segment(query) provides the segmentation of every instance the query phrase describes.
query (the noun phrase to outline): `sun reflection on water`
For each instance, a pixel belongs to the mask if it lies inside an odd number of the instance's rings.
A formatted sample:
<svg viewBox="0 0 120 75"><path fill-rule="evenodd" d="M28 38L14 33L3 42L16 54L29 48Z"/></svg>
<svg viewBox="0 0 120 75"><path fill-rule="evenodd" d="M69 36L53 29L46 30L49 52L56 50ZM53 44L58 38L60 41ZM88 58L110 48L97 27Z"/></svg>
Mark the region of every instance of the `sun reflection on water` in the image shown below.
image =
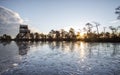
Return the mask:
<svg viewBox="0 0 120 75"><path fill-rule="evenodd" d="M84 42L80 42L80 57L82 61L84 61L85 55L85 43Z"/></svg>

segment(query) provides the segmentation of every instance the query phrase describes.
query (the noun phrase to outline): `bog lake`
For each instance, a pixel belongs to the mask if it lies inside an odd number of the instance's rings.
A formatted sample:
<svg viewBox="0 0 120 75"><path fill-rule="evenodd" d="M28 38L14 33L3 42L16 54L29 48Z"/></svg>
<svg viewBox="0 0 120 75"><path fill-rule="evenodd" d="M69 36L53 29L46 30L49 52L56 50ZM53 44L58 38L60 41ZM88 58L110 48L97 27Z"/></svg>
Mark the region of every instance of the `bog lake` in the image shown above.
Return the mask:
<svg viewBox="0 0 120 75"><path fill-rule="evenodd" d="M65 42L67 41L58 42L52 41L54 42L47 42L49 41L44 42L38 41L40 42L16 42L13 41L9 42L0 42L0 75L120 75L120 43L99 43L83 42L79 41L75 42Z"/></svg>

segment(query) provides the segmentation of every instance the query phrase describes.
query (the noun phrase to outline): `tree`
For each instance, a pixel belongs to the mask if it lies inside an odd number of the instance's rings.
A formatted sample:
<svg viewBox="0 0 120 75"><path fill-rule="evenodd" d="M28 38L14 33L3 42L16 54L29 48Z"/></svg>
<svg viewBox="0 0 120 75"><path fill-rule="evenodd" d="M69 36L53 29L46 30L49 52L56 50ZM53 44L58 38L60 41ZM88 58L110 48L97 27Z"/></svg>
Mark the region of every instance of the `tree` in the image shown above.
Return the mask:
<svg viewBox="0 0 120 75"><path fill-rule="evenodd" d="M66 38L65 37L65 30L63 29L61 29L61 34L60 32L61 38L62 39Z"/></svg>
<svg viewBox="0 0 120 75"><path fill-rule="evenodd" d="M75 39L75 31L72 27L71 29L70 27L69 34L70 39Z"/></svg>
<svg viewBox="0 0 120 75"><path fill-rule="evenodd" d="M49 32L48 37L50 39L56 38L55 37L55 31L53 29Z"/></svg>
<svg viewBox="0 0 120 75"><path fill-rule="evenodd" d="M116 31L117 33L117 29L115 27L111 26L109 26L109 27L113 34L115 34Z"/></svg>
<svg viewBox="0 0 120 75"><path fill-rule="evenodd" d="M87 34L92 32L92 27L94 26L90 23L87 23L86 25L87 29L85 30L87 30Z"/></svg>
<svg viewBox="0 0 120 75"><path fill-rule="evenodd" d="M105 38L110 38L110 33L108 32L105 33Z"/></svg>
<svg viewBox="0 0 120 75"><path fill-rule="evenodd" d="M41 39L44 40L42 39L47 39L45 34L41 33L40 36Z"/></svg>
<svg viewBox="0 0 120 75"><path fill-rule="evenodd" d="M117 19L120 19L120 6L119 6L115 9L115 11L116 9L115 14L119 14L118 15Z"/></svg>
<svg viewBox="0 0 120 75"><path fill-rule="evenodd" d="M87 33L87 38L91 38L92 34L92 30L93 26L91 23L86 23L85 27L86 26L85 28L84 26L84 31L88 32Z"/></svg>
<svg viewBox="0 0 120 75"><path fill-rule="evenodd" d="M111 34L112 38L115 38L117 35L116 36L117 28L113 27L114 26L109 26L109 27L112 32L112 36Z"/></svg>
<svg viewBox="0 0 120 75"><path fill-rule="evenodd" d="M10 35L4 34L3 35L1 38L1 40L11 40L12 38Z"/></svg>
<svg viewBox="0 0 120 75"><path fill-rule="evenodd" d="M80 32L77 32L76 38L79 39L83 37L81 35L80 37Z"/></svg>
<svg viewBox="0 0 120 75"><path fill-rule="evenodd" d="M37 33L34 33L35 38L36 40L40 39L39 33L35 32Z"/></svg>
<svg viewBox="0 0 120 75"><path fill-rule="evenodd" d="M99 33L98 26L100 26L100 24L96 22L93 23L97 26L95 26L97 30L97 34L99 38Z"/></svg>
<svg viewBox="0 0 120 75"><path fill-rule="evenodd" d="M32 33L30 33L30 39L34 40L32 39L34 39L34 34Z"/></svg>
<svg viewBox="0 0 120 75"><path fill-rule="evenodd" d="M60 37L60 32L59 31L55 31L56 37L56 39L59 39Z"/></svg>

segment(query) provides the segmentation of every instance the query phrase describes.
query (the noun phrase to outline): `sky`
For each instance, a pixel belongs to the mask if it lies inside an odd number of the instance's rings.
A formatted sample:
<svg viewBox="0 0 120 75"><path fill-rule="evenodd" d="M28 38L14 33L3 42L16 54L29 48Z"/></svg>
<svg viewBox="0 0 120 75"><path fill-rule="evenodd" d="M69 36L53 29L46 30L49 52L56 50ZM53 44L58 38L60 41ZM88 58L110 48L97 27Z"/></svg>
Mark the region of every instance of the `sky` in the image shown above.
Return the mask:
<svg viewBox="0 0 120 75"><path fill-rule="evenodd" d="M99 28L99 30L103 31L103 27L107 27L112 26L116 27L116 26L120 25L120 21L116 19L118 15L115 14L115 7L116 9L119 5L120 7L120 0L0 0L0 6L11 10L18 14L21 19L23 20L23 24L28 24L30 28L34 31L43 32L43 33L47 33L51 30L53 29L55 30L64 29L68 30L71 26L72 27L77 30L76 31L83 28L87 22L97 22L101 24Z"/></svg>

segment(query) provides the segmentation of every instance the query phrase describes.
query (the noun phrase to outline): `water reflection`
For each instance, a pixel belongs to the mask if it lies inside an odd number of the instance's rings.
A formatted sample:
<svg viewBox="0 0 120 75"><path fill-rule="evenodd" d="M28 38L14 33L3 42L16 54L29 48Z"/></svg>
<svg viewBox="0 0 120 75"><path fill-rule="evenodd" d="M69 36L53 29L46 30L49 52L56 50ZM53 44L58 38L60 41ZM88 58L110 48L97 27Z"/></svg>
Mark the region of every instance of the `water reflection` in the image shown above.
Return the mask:
<svg viewBox="0 0 120 75"><path fill-rule="evenodd" d="M12 42L10 41L0 41L0 45L1 44L4 46L8 45Z"/></svg>
<svg viewBox="0 0 120 75"><path fill-rule="evenodd" d="M112 44L113 46L113 51L111 55L112 56L114 56L120 51L118 50L120 46L119 47L118 43L114 43Z"/></svg>
<svg viewBox="0 0 120 75"><path fill-rule="evenodd" d="M45 75L73 75L71 74L78 75L97 75L102 75L105 73L111 74L109 73L113 70L119 70L120 66L119 62L120 52L120 43L91 43L76 41L78 42L70 42L66 41L58 42L48 42L50 41L42 42L33 42L27 41L25 42L16 42L9 43L4 45L4 43L0 43L0 65L1 63L0 67L5 67L1 65L3 65L3 62L7 62L12 61L13 66L17 66L17 68L13 68L12 71L10 69L9 71L2 74L3 75L21 75L19 74L28 75L40 75L38 74ZM19 61L15 61L16 59L20 59ZM113 62L117 60L117 62ZM8 63L6 64L10 64L12 63ZM7 55L7 56L5 55L6 53ZM19 58L22 57L22 59ZM110 69L111 67L112 69L112 70ZM98 74L98 73L102 73L100 74ZM16 57L17 56L19 57ZM103 70L104 69L106 70Z"/></svg>
<svg viewBox="0 0 120 75"><path fill-rule="evenodd" d="M80 50L81 48L80 55L80 56L82 59L82 61L85 55L85 45L82 41L80 44Z"/></svg>
<svg viewBox="0 0 120 75"><path fill-rule="evenodd" d="M30 48L30 42L25 42L27 41L23 42L16 42L17 46L18 46L19 54L20 55L26 55L28 51Z"/></svg>
<svg viewBox="0 0 120 75"><path fill-rule="evenodd" d="M89 57L87 58L95 57L110 56L110 55L113 56L117 56L115 55L120 54L119 47L120 49L120 43L94 43L78 42L66 42L68 41L57 42L53 41L55 42L47 42L49 41L45 42L29 42L31 41L27 42L28 41L24 42L16 42L17 45L19 50L19 55L26 55L27 53L30 49L31 46L31 48L34 47L45 47L43 46L48 45L49 49L52 50L62 50L60 51L68 53L72 52L74 53L75 51L77 55L78 52L81 59L82 58Z"/></svg>

